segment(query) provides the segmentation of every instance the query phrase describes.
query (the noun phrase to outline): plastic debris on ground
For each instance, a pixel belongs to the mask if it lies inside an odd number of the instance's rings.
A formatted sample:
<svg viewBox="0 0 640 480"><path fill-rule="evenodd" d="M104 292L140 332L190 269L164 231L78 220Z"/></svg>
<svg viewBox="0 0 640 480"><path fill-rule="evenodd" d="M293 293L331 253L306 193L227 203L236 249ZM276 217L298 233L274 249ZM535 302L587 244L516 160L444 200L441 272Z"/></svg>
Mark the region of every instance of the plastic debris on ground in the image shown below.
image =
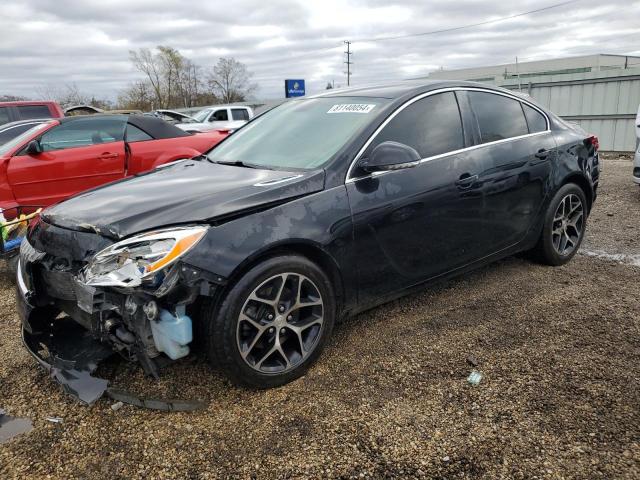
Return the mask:
<svg viewBox="0 0 640 480"><path fill-rule="evenodd" d="M22 434L30 432L33 428L32 421L27 418L15 418L8 415L6 413L3 409L0 409L0 444L6 443L15 437Z"/></svg>
<svg viewBox="0 0 640 480"><path fill-rule="evenodd" d="M470 374L467 379L468 383L474 386L478 386L481 381L483 377L481 373L477 371L473 370Z"/></svg>
<svg viewBox="0 0 640 480"><path fill-rule="evenodd" d="M469 365L473 367L477 367L480 363L480 362L477 357L473 355L469 355L466 360Z"/></svg>
<svg viewBox="0 0 640 480"><path fill-rule="evenodd" d="M109 388L106 393L111 398L116 401L140 407L157 410L166 411L192 411L205 409L208 403L197 400L164 399L152 398L143 398L131 393L116 389Z"/></svg>

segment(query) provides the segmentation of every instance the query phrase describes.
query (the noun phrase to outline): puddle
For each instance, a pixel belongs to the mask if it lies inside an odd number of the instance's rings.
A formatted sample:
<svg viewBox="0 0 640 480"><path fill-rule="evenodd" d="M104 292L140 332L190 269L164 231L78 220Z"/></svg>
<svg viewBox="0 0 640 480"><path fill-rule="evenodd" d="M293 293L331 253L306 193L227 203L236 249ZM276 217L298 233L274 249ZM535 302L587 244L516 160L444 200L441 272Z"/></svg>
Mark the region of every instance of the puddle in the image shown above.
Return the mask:
<svg viewBox="0 0 640 480"><path fill-rule="evenodd" d="M30 432L33 428L31 420L27 418L15 418L5 414L1 408L0 410L0 444L6 443L13 438L19 435Z"/></svg>
<svg viewBox="0 0 640 480"><path fill-rule="evenodd" d="M612 254L604 251L598 250L590 251L592 250L580 250L579 253L585 256L626 264L634 266L640 267L640 254Z"/></svg>

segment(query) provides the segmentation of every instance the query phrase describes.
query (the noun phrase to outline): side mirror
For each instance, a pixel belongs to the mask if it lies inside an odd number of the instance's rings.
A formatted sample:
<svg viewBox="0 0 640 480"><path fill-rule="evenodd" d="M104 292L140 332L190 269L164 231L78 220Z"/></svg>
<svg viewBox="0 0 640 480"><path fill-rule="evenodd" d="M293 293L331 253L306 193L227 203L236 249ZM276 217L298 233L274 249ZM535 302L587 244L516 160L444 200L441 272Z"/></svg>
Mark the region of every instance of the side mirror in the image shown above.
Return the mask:
<svg viewBox="0 0 640 480"><path fill-rule="evenodd" d="M370 157L361 161L359 166L364 170L368 172L395 170L414 167L420 162L421 158L419 153L413 148L401 143L390 141L386 141L376 146L371 153Z"/></svg>
<svg viewBox="0 0 640 480"><path fill-rule="evenodd" d="M41 146L38 140L32 140L28 145L26 149L26 153L29 155L37 155L41 153L43 151Z"/></svg>

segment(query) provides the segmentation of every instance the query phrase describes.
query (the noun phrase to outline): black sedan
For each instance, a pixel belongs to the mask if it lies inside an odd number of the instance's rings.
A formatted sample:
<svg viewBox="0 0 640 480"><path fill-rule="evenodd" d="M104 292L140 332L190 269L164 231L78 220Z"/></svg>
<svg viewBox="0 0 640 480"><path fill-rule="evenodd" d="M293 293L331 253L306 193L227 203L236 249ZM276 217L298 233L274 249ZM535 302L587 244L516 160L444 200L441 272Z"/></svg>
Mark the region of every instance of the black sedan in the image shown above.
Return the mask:
<svg viewBox="0 0 640 480"><path fill-rule="evenodd" d="M113 351L140 363L149 374L157 375L160 364L189 355L191 345L202 344L212 364L224 371L233 382L250 387L275 387L299 377L318 357L330 337L335 322L439 280L458 275L517 252L529 251L541 262L560 266L572 258L582 242L588 215L596 196L599 170L596 138L581 132L531 101L504 90L466 82L431 82L349 89L287 102L255 119L206 155L81 194L46 210L23 243L18 276L20 309L26 344L44 365L63 359L72 329L83 339L82 355L73 357L78 370ZM42 352L43 343L58 353L52 357ZM57 371L69 367L69 362L57 364Z"/></svg>

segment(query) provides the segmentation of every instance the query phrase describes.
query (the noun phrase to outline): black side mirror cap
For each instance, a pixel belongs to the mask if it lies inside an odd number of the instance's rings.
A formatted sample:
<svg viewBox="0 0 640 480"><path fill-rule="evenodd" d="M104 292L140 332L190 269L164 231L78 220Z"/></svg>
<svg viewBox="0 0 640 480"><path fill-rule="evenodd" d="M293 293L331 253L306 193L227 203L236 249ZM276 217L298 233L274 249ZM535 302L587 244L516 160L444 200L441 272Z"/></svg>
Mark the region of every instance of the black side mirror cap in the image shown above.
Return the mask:
<svg viewBox="0 0 640 480"><path fill-rule="evenodd" d="M367 172L384 171L394 170L415 167L421 160L420 154L413 148L407 145L398 142L390 141L386 141L376 146L370 154L369 158L363 159L358 165Z"/></svg>
<svg viewBox="0 0 640 480"><path fill-rule="evenodd" d="M26 149L26 153L29 155L37 155L43 152L40 142L36 140L32 140L28 145Z"/></svg>

